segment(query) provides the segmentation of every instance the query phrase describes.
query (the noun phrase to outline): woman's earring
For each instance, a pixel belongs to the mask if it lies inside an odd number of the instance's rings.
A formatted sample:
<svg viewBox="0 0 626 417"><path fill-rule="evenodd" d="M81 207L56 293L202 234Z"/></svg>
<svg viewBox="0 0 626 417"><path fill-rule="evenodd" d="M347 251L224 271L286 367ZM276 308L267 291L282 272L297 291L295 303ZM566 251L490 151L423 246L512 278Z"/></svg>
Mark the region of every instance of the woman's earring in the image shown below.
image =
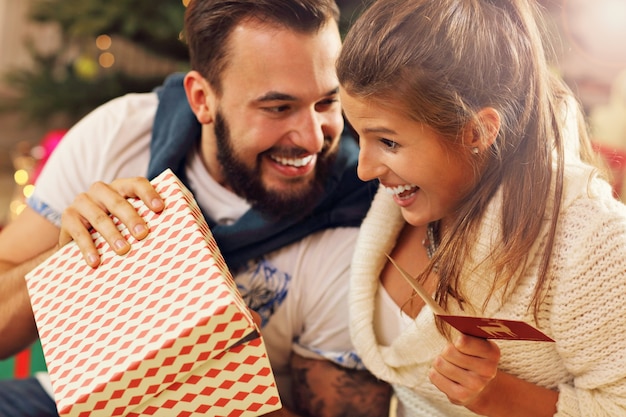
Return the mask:
<svg viewBox="0 0 626 417"><path fill-rule="evenodd" d="M477 147L472 147L471 150L472 154L477 155L479 154L479 148Z"/></svg>

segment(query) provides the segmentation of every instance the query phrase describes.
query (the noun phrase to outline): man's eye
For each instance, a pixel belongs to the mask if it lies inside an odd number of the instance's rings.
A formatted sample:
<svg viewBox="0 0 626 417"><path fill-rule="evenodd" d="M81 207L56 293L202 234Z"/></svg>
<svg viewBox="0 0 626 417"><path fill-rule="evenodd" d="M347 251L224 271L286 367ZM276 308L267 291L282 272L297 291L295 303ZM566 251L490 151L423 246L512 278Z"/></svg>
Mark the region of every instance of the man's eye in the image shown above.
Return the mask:
<svg viewBox="0 0 626 417"><path fill-rule="evenodd" d="M274 106L264 107L264 110L273 113L280 113L288 111L290 108L290 106L288 105L276 105L278 106Z"/></svg>
<svg viewBox="0 0 626 417"><path fill-rule="evenodd" d="M394 141L389 139L381 138L380 141L385 147L391 150L394 150L398 148L398 143Z"/></svg>
<svg viewBox="0 0 626 417"><path fill-rule="evenodd" d="M339 101L337 98L330 98L326 99L316 103L316 107L315 105L317 111L322 111L332 106Z"/></svg>

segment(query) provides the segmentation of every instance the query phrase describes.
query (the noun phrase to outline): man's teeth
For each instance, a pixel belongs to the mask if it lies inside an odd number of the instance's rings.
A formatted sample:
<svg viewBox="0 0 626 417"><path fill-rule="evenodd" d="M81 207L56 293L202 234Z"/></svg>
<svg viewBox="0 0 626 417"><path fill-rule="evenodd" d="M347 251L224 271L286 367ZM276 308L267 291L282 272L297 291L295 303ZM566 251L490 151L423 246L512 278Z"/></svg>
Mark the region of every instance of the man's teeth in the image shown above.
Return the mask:
<svg viewBox="0 0 626 417"><path fill-rule="evenodd" d="M283 165L287 165L297 167L301 167L309 164L312 160L314 156L315 155L309 155L309 156L302 158L287 158L272 156L271 157L273 160Z"/></svg>
<svg viewBox="0 0 626 417"><path fill-rule="evenodd" d="M389 187L383 186L384 189L388 194L393 195L399 195L406 191L412 190L418 187L412 184L407 184L405 185L401 185L393 187Z"/></svg>

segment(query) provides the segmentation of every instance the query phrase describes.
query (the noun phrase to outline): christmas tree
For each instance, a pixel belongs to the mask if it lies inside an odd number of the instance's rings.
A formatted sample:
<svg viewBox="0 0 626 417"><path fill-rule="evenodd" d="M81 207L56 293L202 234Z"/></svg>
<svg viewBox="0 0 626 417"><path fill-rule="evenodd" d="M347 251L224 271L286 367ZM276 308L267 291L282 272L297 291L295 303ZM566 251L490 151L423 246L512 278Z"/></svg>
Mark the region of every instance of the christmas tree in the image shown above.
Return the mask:
<svg viewBox="0 0 626 417"><path fill-rule="evenodd" d="M27 44L34 64L28 69L16 69L0 76L14 93L11 97L0 97L0 112L18 112L25 122L57 128L67 128L98 105L126 93L149 91L160 84L166 75L174 71L188 69L188 52L181 35L185 8L189 0L161 0L157 4L150 0L117 0L110 2L95 0L33 0L29 18L34 22L44 24L55 23L59 29L61 41L55 50L43 52L37 50L32 42ZM341 30L345 33L349 24L366 2L362 0L344 0L337 2L342 11ZM58 116L62 116L62 126L51 124Z"/></svg>
<svg viewBox="0 0 626 417"><path fill-rule="evenodd" d="M61 40L55 50L43 52L37 50L32 42L27 43L34 64L28 69L16 69L2 75L3 80L15 94L0 99L0 112L18 111L25 122L34 122L44 125L61 114L68 127L101 103L125 93L149 91L161 82L167 73L177 69L185 69L187 64L187 50L180 37L185 6L181 0L161 0L157 6L150 0L117 0L113 2L103 2L96 0L33 0L29 17L33 22L44 24L55 23L59 29ZM166 63L162 72L143 73L132 70L132 60L138 51L154 60ZM112 51L112 45L121 43L126 56L120 61Z"/></svg>

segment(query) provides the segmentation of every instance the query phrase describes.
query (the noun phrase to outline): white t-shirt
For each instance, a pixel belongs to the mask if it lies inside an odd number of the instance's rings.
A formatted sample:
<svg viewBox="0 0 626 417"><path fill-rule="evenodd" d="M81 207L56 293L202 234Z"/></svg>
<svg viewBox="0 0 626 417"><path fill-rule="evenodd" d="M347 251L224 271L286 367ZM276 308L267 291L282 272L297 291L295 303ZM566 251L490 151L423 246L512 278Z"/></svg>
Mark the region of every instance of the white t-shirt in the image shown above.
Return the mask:
<svg viewBox="0 0 626 417"><path fill-rule="evenodd" d="M346 367L363 369L354 352L348 332L348 300L349 268L358 228L335 228L313 234L298 242L275 251L248 265L248 269L234 277L245 301L260 313L264 321L262 332L281 394L286 405L290 404L288 364L292 350L305 357L325 358ZM34 194L29 200L29 205L57 225L63 210L72 203L76 195L87 190L92 183L99 181L108 183L117 178L146 176L152 127L158 101L155 93L131 94L115 99L91 113L68 132L50 157L37 181ZM205 169L198 153L194 153L187 167L187 176L198 203L208 215L218 222L233 222L249 209L247 202L215 182Z"/></svg>

